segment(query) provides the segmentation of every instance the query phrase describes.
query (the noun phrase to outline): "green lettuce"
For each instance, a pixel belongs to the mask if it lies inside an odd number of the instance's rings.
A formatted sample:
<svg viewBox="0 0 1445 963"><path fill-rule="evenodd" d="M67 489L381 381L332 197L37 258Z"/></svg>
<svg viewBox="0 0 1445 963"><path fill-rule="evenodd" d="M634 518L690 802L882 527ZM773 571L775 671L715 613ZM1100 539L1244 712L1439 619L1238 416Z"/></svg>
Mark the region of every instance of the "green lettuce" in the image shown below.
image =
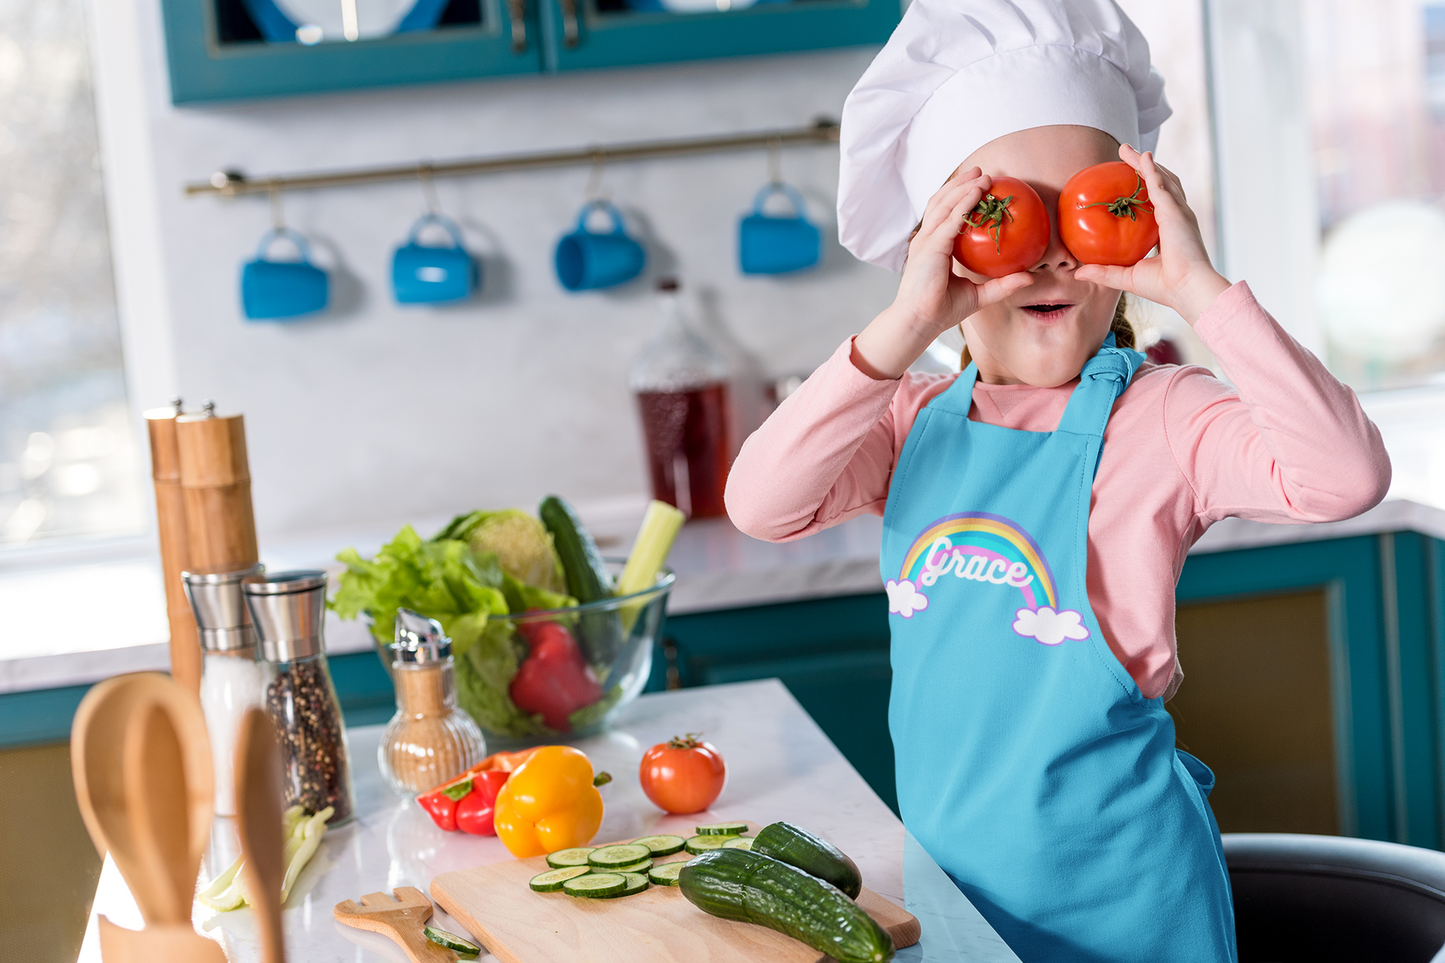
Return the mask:
<svg viewBox="0 0 1445 963"><path fill-rule="evenodd" d="M484 727L497 733L521 737L545 731L539 719L520 711L509 697L509 687L519 662L512 641L514 626L509 619L490 620L491 615L508 615L511 610L504 587L507 580L495 554L475 552L467 542L455 539L424 541L407 525L369 561L349 547L336 556L347 567L328 606L344 619L354 619L366 612L372 620L371 631L384 660L389 661L388 645L392 642L397 609L405 607L438 621L452 641L460 705Z"/></svg>

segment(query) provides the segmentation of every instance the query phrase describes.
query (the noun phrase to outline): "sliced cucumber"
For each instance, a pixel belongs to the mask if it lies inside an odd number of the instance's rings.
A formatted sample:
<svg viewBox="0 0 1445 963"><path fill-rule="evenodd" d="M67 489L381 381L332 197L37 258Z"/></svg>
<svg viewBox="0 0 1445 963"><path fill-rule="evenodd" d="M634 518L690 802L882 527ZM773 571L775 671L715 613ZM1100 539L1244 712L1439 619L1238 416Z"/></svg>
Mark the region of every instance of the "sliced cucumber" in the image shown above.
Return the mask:
<svg viewBox="0 0 1445 963"><path fill-rule="evenodd" d="M613 873L597 874L588 873L565 881L562 887L563 891L572 896L592 898L604 898L622 893L627 888L627 879L620 874Z"/></svg>
<svg viewBox="0 0 1445 963"><path fill-rule="evenodd" d="M597 873L644 874L653 866L652 858L646 858L633 863L618 867L604 868L593 867L590 872Z"/></svg>
<svg viewBox="0 0 1445 963"><path fill-rule="evenodd" d="M588 864L594 868L613 869L635 863L652 855L646 846L631 844L621 844L602 847L591 852L588 857Z"/></svg>
<svg viewBox="0 0 1445 963"><path fill-rule="evenodd" d="M579 847L560 850L547 855L546 861L549 866L556 868L583 866L589 865L588 858L594 849L590 847Z"/></svg>
<svg viewBox="0 0 1445 963"><path fill-rule="evenodd" d="M606 898L619 898L634 895L647 889L649 885L648 880L645 876L634 873L621 874L626 880L626 887L621 891Z"/></svg>
<svg viewBox="0 0 1445 963"><path fill-rule="evenodd" d="M724 822L719 823L696 826L696 833L703 836L712 835L722 835L735 836L744 834L749 828L747 822Z"/></svg>
<svg viewBox="0 0 1445 963"><path fill-rule="evenodd" d="M654 866L648 873L648 878L653 884L678 887L678 877L683 867L687 865L687 860L679 860Z"/></svg>
<svg viewBox="0 0 1445 963"><path fill-rule="evenodd" d="M753 838L738 837L729 840L723 844L722 848L729 849L734 849L751 850L753 845Z"/></svg>
<svg viewBox="0 0 1445 963"><path fill-rule="evenodd" d="M632 845L646 846L654 857L668 855L679 852L684 848L685 841L683 837L672 835L654 835L633 840Z"/></svg>
<svg viewBox="0 0 1445 963"><path fill-rule="evenodd" d="M687 852L696 855L722 848L729 842L741 838L735 835L697 835L686 840L685 847Z"/></svg>
<svg viewBox="0 0 1445 963"><path fill-rule="evenodd" d="M424 927L424 934L429 941L462 954L477 956L481 954L481 947L463 938L449 932L428 925Z"/></svg>
<svg viewBox="0 0 1445 963"><path fill-rule="evenodd" d="M567 881L588 874L590 870L587 866L569 866L549 870L531 878L529 885L532 890L538 892L554 892L563 888L563 884Z"/></svg>

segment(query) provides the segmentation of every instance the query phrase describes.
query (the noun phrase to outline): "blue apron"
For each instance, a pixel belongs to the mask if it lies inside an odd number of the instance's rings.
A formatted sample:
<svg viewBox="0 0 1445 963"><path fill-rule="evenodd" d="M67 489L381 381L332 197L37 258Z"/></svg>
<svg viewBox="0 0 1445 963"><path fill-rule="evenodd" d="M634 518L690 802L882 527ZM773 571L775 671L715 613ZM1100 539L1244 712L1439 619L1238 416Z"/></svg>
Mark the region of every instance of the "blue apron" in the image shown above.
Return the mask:
<svg viewBox="0 0 1445 963"><path fill-rule="evenodd" d="M1131 379L1143 355L1113 347L1113 337L1085 367L1056 432L1024 432L967 420L977 373L973 364L917 416L894 475L884 518L882 566L890 604L892 687L888 720L896 752L898 797L904 824L1025 963L1232 963L1237 960L1231 894L1217 825L1206 799L1214 776L1201 762L1175 748L1175 729L1161 699L1146 699L1108 646L1086 596L1087 529L1092 486L1112 405Z"/></svg>

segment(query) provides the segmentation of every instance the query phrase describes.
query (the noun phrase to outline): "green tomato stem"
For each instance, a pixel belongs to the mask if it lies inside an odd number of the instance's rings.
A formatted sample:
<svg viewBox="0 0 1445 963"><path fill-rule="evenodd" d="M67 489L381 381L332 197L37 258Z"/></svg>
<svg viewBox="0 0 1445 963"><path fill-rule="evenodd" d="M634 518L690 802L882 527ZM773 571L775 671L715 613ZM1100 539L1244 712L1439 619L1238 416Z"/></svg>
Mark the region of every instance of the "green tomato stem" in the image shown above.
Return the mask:
<svg viewBox="0 0 1445 963"><path fill-rule="evenodd" d="M1120 218L1127 216L1132 222L1137 220L1136 207L1152 211L1152 202L1140 197L1144 187L1141 176L1136 171L1136 189L1132 195L1118 197L1112 201L1101 201L1086 205L1077 205L1078 209L1083 209L1096 206L1106 206L1108 211L1115 216Z"/></svg>
<svg viewBox="0 0 1445 963"><path fill-rule="evenodd" d="M986 195L964 220L965 224L973 228L985 228L995 243L996 253L1001 253L1001 226L1005 218L1012 221L1013 216L1009 208L1013 195L1000 199L991 193Z"/></svg>

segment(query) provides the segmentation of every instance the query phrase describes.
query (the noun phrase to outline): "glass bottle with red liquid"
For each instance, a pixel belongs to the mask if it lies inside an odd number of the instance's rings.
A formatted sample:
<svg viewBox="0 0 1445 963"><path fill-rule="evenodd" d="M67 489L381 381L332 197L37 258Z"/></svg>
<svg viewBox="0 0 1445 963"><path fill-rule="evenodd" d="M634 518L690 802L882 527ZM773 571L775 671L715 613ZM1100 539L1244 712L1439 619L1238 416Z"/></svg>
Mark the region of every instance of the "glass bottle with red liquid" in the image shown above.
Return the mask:
<svg viewBox="0 0 1445 963"><path fill-rule="evenodd" d="M681 306L678 282L670 279L658 282L658 319L654 338L643 348L633 365L629 382L636 396L644 433L653 497L674 506L693 519L725 515L723 496L731 455L728 374L726 361L704 338L688 326Z"/></svg>

